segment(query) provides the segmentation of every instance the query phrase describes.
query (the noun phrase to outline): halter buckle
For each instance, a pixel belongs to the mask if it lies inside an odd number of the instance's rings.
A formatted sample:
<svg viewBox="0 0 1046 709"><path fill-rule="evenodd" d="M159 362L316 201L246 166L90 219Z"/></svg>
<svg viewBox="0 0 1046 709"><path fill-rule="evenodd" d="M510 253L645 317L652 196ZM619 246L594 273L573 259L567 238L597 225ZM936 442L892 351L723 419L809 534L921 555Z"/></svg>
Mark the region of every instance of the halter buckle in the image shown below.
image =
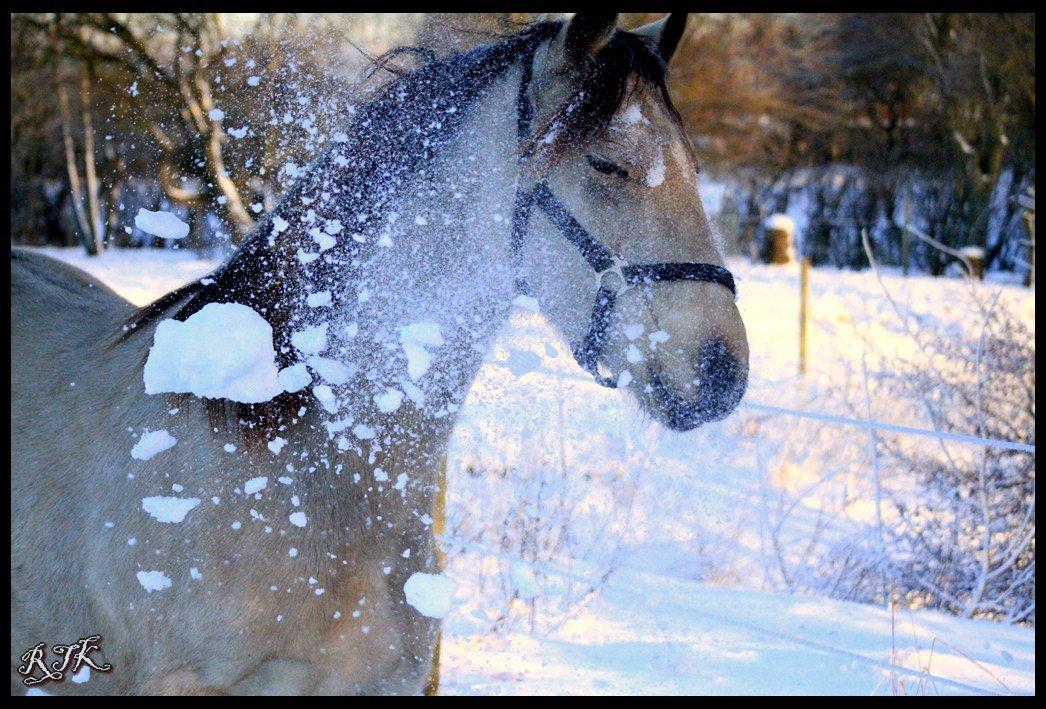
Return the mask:
<svg viewBox="0 0 1046 709"><path fill-rule="evenodd" d="M624 260L614 256L613 258L612 265L603 270L596 273L598 287L613 292L615 296L625 292L632 287L628 282L623 271L624 267L628 265Z"/></svg>

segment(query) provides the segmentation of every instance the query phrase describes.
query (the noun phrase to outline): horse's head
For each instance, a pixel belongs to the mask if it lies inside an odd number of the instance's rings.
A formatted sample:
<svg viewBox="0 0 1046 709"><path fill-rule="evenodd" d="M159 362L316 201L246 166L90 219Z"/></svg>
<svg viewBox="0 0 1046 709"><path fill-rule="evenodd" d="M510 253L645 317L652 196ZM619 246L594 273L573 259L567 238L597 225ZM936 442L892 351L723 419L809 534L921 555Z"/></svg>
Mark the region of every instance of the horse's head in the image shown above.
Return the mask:
<svg viewBox="0 0 1046 709"><path fill-rule="evenodd" d="M523 182L547 185L546 200L532 200L522 260L529 283L553 323L563 331L583 366L600 371L600 379L631 389L651 416L675 430L686 430L727 416L737 405L746 387L749 355L745 329L734 301L733 285L713 237L699 197L694 154L664 85L664 67L680 39L685 19L671 17L630 33L615 29L615 17L578 14L534 56L533 75L520 98L521 114L533 107ZM600 244L616 259L609 269L605 259L591 257ZM597 290L612 293L611 306L600 305ZM634 266L651 264L664 265L646 272ZM597 243L595 249L584 246L585 236ZM605 316L605 330L596 320Z"/></svg>

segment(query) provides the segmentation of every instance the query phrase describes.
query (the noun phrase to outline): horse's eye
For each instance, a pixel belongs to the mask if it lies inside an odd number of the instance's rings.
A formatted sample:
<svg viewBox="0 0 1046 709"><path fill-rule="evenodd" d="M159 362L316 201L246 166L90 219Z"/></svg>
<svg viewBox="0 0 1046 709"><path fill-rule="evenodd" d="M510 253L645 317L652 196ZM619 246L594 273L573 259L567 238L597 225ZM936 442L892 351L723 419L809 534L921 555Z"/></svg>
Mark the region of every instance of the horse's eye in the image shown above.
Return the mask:
<svg viewBox="0 0 1046 709"><path fill-rule="evenodd" d="M587 160L592 167L597 171L604 174L611 175L627 179L629 175L627 170L612 162L592 155L586 155Z"/></svg>

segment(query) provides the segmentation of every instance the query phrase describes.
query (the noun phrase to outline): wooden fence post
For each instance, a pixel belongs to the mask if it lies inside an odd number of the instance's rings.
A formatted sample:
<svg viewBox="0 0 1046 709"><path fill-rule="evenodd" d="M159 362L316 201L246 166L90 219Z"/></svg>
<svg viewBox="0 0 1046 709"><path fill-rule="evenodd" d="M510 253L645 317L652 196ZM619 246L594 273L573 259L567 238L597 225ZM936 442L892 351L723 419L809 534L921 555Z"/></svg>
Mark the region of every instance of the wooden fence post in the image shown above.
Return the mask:
<svg viewBox="0 0 1046 709"><path fill-rule="evenodd" d="M802 257L800 265L800 306L799 339L799 374L805 376L807 367L809 304L809 279L810 261L809 257Z"/></svg>
<svg viewBox="0 0 1046 709"><path fill-rule="evenodd" d="M1028 269L1024 276L1024 284L1030 289L1036 282L1036 210L1034 210L1034 203L1032 203L1032 208L1024 208L1024 225L1028 232Z"/></svg>
<svg viewBox="0 0 1046 709"><path fill-rule="evenodd" d="M967 268L969 276L980 281L984 279L985 263L985 252L983 248L975 246L966 246L959 250Z"/></svg>
<svg viewBox="0 0 1046 709"><path fill-rule="evenodd" d="M902 268L902 272L905 277L909 274L910 264L910 236L909 232L910 208L910 187L906 186L903 200L902 233L901 256Z"/></svg>
<svg viewBox="0 0 1046 709"><path fill-rule="evenodd" d="M766 264L786 264L792 262L795 256L795 222L785 214L773 214L767 221L765 225L767 235L766 258Z"/></svg>

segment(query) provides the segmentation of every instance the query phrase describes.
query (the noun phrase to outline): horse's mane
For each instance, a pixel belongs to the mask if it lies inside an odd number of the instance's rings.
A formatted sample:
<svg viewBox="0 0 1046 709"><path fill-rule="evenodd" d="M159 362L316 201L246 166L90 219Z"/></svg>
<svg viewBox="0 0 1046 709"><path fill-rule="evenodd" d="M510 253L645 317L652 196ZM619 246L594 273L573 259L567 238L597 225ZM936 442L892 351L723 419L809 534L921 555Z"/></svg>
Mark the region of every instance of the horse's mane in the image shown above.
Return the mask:
<svg viewBox="0 0 1046 709"><path fill-rule="evenodd" d="M116 336L120 342L163 316L184 320L209 303L239 302L257 310L272 325L281 367L294 363L289 334L302 325L304 296L286 285L290 283L322 283L330 289L336 306L352 289L336 287L352 280L360 254L375 239L354 240L349 235L373 236L403 189L416 180L431 177L429 169L442 149L451 142L481 92L521 61L532 61L537 47L559 35L563 22L537 22L496 42L438 59L430 49L413 47L395 49L374 61L377 69L387 67L389 58L409 52L428 61L413 70L400 72L357 109L344 131L344 142L331 142L273 210L256 225L237 252L214 272L164 296L134 312ZM604 128L622 103L635 76L659 88L666 105L678 120L665 86L665 65L653 41L619 30L595 56L581 62L575 82L579 91L556 114L556 136L547 147L554 155L582 143ZM334 219L345 228L336 244L311 265L308 274L296 253L314 250L316 245L309 232Z"/></svg>

